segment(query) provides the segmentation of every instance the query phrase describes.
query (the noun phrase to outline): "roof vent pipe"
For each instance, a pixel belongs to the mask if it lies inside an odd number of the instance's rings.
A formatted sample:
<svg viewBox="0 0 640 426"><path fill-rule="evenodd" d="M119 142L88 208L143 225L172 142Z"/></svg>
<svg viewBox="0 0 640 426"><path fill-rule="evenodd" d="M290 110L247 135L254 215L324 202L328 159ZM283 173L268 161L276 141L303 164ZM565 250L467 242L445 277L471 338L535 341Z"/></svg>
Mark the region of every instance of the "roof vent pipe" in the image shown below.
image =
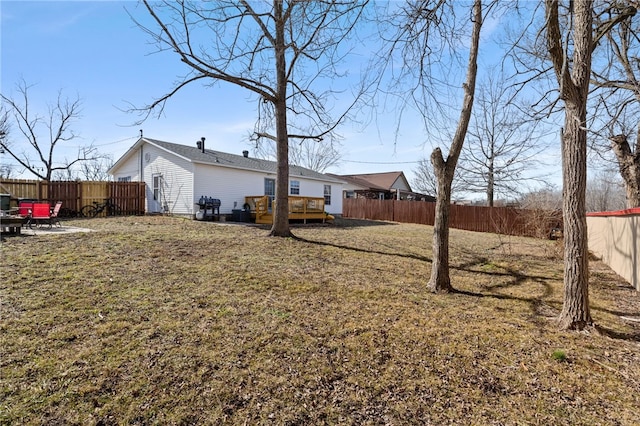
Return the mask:
<svg viewBox="0 0 640 426"><path fill-rule="evenodd" d="M201 140L196 142L197 148L203 153L205 153L205 137L202 137Z"/></svg>
<svg viewBox="0 0 640 426"><path fill-rule="evenodd" d="M245 158L248 158L249 154L249 151L247 150L243 150L242 153Z"/></svg>

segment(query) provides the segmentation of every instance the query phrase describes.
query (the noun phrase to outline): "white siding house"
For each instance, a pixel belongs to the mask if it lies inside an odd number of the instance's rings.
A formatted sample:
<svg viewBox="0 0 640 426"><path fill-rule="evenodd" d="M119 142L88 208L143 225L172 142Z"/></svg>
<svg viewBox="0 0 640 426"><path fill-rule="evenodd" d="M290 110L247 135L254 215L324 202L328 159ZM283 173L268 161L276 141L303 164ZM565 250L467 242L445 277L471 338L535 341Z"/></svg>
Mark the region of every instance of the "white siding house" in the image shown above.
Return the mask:
<svg viewBox="0 0 640 426"><path fill-rule="evenodd" d="M113 166L109 171L116 181L144 181L146 185L146 213L168 212L181 215L193 215L198 209L197 203L201 196L221 199L220 214L229 214L235 209L241 209L245 202L245 196L267 195L276 179L276 162L250 157L247 150L241 156L202 148L171 143L143 137L138 140ZM298 195L311 197L325 197L325 210L332 215L342 214L342 194L344 182L339 179L304 168L290 165L290 195Z"/></svg>

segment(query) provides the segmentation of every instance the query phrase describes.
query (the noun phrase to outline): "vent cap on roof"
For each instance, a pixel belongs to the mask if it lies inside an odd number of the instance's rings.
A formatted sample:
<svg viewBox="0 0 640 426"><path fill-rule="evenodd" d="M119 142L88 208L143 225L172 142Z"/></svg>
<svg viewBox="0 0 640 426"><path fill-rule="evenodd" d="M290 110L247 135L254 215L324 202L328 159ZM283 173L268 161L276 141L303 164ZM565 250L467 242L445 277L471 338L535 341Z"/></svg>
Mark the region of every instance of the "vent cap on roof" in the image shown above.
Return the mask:
<svg viewBox="0 0 640 426"><path fill-rule="evenodd" d="M205 137L202 137L201 140L196 142L197 147L203 154L205 151Z"/></svg>

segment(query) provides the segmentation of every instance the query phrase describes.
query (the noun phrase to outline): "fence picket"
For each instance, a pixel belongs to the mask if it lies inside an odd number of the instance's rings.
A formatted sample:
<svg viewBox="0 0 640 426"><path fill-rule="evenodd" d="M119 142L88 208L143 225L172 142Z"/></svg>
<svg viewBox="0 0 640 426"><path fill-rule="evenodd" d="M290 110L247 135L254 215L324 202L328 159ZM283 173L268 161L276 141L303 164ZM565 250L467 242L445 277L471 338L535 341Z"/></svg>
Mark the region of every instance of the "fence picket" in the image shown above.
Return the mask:
<svg viewBox="0 0 640 426"><path fill-rule="evenodd" d="M450 227L479 232L487 232L530 237L545 238L549 236L551 229L562 226L562 212L554 211L519 209L510 207L494 207L458 205L452 204L450 214ZM431 202L408 201L402 200L376 200L360 198L343 199L343 217L350 218L391 221L429 225L433 226L435 219L435 203Z"/></svg>
<svg viewBox="0 0 640 426"><path fill-rule="evenodd" d="M29 198L48 202L52 204L62 200L65 213L73 215L78 213L82 207L97 202L101 203L109 197L119 208L121 214L132 215L144 214L145 204L145 182L116 182L94 181L53 181L49 182L33 180L11 179L0 179L0 191L11 196L12 203L16 203L20 199Z"/></svg>

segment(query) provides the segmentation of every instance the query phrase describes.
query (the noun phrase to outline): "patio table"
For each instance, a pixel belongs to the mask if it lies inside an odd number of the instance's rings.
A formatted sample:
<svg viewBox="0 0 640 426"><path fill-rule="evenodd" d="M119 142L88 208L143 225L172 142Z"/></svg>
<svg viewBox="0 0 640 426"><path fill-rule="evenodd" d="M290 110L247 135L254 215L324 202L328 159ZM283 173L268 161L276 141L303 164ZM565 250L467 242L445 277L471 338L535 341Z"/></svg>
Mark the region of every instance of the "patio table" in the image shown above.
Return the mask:
<svg viewBox="0 0 640 426"><path fill-rule="evenodd" d="M25 222L26 218L21 216L7 215L2 215L0 218L0 225L1 233L17 234L21 234L21 229Z"/></svg>

